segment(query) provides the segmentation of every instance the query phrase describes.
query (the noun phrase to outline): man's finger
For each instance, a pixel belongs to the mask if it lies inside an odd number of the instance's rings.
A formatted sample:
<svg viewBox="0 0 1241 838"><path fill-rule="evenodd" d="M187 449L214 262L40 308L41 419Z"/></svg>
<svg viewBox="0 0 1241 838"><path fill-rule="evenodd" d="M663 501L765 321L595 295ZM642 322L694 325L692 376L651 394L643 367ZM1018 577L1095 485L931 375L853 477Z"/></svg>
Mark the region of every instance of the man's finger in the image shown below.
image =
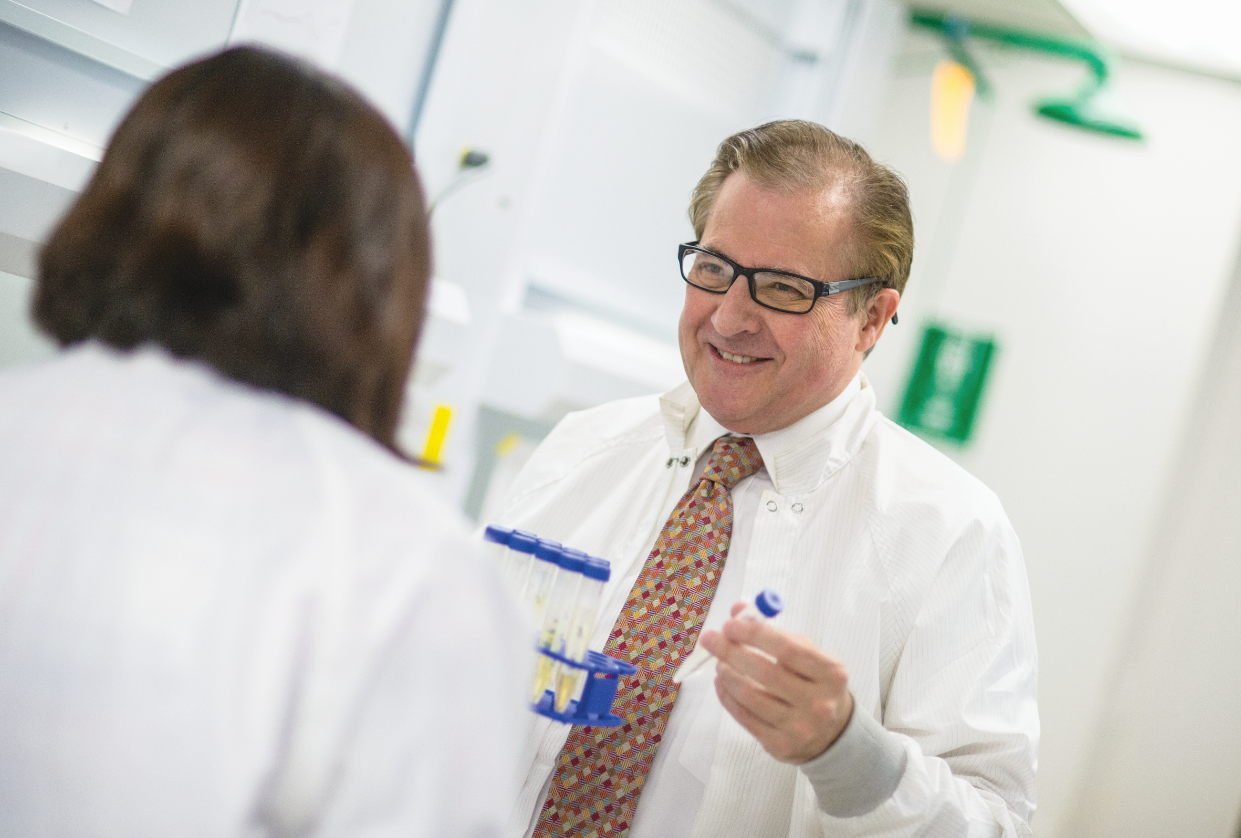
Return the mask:
<svg viewBox="0 0 1241 838"><path fill-rule="evenodd" d="M716 691L722 706L735 720L761 743L773 733L775 729L769 724L754 714L735 700L731 694L717 680Z"/></svg>
<svg viewBox="0 0 1241 838"><path fill-rule="evenodd" d="M723 637L731 642L755 647L762 650L777 660L786 668L807 680L820 682L836 678L839 672L839 662L819 650L807 639L781 630L765 622L733 619L726 622L722 628Z"/></svg>
<svg viewBox="0 0 1241 838"><path fill-rule="evenodd" d="M755 737L765 750L779 761L791 763L804 762L822 752L830 742L818 742L806 719L799 720L795 709L776 703L766 703L763 696L752 694L731 679L733 674L725 666L721 666L721 676L716 679L716 691L722 705L739 724ZM739 683L747 683L744 679Z"/></svg>
<svg viewBox="0 0 1241 838"><path fill-rule="evenodd" d="M719 644L712 642L713 652L722 664L726 664L774 695L789 703L795 703L809 694L816 684L791 671L762 651L752 646L742 645L721 636Z"/></svg>
<svg viewBox="0 0 1241 838"><path fill-rule="evenodd" d="M728 696L734 704L744 708L752 717L772 729L777 729L789 716L793 710L786 702L767 692L754 682L726 664L722 663L717 667L716 682L717 695Z"/></svg>

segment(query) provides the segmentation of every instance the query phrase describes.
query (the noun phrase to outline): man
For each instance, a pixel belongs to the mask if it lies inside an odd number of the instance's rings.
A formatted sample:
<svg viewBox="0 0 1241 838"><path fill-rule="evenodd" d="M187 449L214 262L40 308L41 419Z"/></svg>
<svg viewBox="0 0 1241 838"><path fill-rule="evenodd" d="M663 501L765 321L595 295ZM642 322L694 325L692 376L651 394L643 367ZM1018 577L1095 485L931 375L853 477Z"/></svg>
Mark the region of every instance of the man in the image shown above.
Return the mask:
<svg viewBox="0 0 1241 838"><path fill-rule="evenodd" d="M567 417L549 436L518 479L502 521L611 559L615 572L593 646L638 665L639 674L622 682L614 710L627 721L620 728L572 728L539 719L533 728L515 826L537 836L1029 835L1039 723L1035 697L1035 650L1027 582L1018 542L995 496L948 459L879 415L860 365L896 312L912 259L912 225L904 183L854 144L811 122L777 122L727 138L694 193L689 213L699 242L679 248L686 295L678 337L689 382L662 396L618 402ZM765 587L784 594L787 609L769 624L728 618ZM674 685L670 675L698 641L720 658L714 682L703 674Z"/></svg>

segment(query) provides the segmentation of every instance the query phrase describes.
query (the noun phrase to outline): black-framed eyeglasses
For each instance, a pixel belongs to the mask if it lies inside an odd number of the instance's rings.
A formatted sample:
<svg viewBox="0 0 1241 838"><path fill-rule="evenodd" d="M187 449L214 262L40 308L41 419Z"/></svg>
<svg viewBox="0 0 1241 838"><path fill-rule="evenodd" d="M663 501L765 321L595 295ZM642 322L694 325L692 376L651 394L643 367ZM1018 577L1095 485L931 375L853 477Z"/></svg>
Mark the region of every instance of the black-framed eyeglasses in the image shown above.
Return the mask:
<svg viewBox="0 0 1241 838"><path fill-rule="evenodd" d="M785 272L759 268L745 268L721 255L699 247L694 243L679 244L678 253L681 275L688 284L711 293L722 294L728 292L738 275L746 278L751 298L759 305L781 312L800 314L809 313L818 298L833 295L883 280L879 277L868 277L832 282L824 282Z"/></svg>

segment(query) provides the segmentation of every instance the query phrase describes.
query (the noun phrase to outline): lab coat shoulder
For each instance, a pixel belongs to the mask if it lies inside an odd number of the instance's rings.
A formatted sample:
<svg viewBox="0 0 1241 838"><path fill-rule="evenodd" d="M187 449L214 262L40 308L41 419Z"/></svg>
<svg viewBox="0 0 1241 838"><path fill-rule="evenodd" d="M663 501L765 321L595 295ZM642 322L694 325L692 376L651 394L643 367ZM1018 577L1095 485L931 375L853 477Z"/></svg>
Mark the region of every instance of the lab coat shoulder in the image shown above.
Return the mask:
<svg viewBox="0 0 1241 838"><path fill-rule="evenodd" d="M869 482L868 513L872 535L893 584L924 587L949 564L969 556L980 572L987 561L1001 558L1022 562L1017 538L997 496L979 480L928 443L883 417L878 418L854 461L856 472Z"/></svg>
<svg viewBox="0 0 1241 838"><path fill-rule="evenodd" d="M613 467L633 469L635 458L658 458L665 455L668 450L658 396L653 395L620 400L589 409L568 414L549 434L520 473L509 493L508 507L520 506L530 497L580 476L594 484Z"/></svg>
<svg viewBox="0 0 1241 838"><path fill-rule="evenodd" d="M315 407L299 404L294 422L296 443L304 450L296 459L302 473L289 476L313 488L306 511L309 516L330 516L348 529L349 536L360 548L354 560L363 556L404 565L421 564L425 572L434 573L440 563L435 557L460 556L459 565L470 570L486 561L468 535L470 527L461 513L427 491L412 466L342 420Z"/></svg>

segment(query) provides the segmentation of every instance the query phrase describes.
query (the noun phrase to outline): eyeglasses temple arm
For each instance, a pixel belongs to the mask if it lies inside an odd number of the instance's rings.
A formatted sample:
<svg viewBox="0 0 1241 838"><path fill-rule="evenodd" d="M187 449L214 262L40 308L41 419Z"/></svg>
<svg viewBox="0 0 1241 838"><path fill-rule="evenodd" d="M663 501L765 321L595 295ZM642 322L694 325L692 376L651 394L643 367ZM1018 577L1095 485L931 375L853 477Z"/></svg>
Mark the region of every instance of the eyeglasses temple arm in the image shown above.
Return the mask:
<svg viewBox="0 0 1241 838"><path fill-rule="evenodd" d="M830 296L875 282L882 281L882 277L867 277L836 282L826 282L822 283L823 289L819 296Z"/></svg>
<svg viewBox="0 0 1241 838"><path fill-rule="evenodd" d="M823 289L820 296L828 296L843 292L875 282L882 281L882 277L867 277L863 278L834 282L827 282L823 283ZM895 326L898 322L898 317L896 312L894 312L890 322Z"/></svg>

